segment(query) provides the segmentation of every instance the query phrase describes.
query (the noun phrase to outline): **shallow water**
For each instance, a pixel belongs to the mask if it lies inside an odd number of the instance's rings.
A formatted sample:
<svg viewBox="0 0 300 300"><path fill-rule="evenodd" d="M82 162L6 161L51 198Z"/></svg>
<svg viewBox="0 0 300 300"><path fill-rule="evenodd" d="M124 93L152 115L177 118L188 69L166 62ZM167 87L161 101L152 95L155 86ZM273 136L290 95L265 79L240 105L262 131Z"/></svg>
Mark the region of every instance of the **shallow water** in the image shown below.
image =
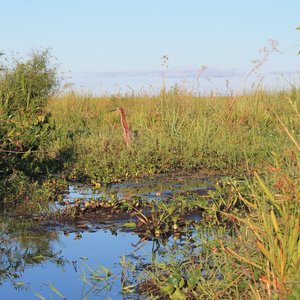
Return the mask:
<svg viewBox="0 0 300 300"><path fill-rule="evenodd" d="M51 240L48 245L54 256L47 257L45 248L39 248L39 251L35 252L28 248L29 252L34 253L35 261L26 260L25 255L21 258L13 254L16 250L23 247L17 240L10 243L10 245L14 250L10 255L16 259L15 263L22 262L17 270L12 271L9 278L2 281L2 286L0 286L0 299L39 299L35 294L38 293L47 299L57 299L58 295L50 288L51 283L66 299L83 299L90 287L80 278L83 274L83 269L88 274L88 266L95 270L99 269L101 265L109 269L116 276L120 275L121 268L119 264L120 257L124 255L130 255L134 248L130 243L136 243L140 240L136 235L129 233L124 233L120 232L115 235L106 230L99 230L98 232L90 233L89 232L81 233L81 239L76 240L76 233L70 233L67 237L62 233L57 233L55 239ZM120 292L120 280L117 280L110 291L105 288L103 292L96 295L93 292L87 299L101 298L124 299ZM143 248L138 250L134 255L142 255L151 252L151 241L144 244ZM30 236L27 241L34 246L34 240L30 241ZM36 234L34 238L39 238ZM42 257L39 262L39 256Z"/></svg>
<svg viewBox="0 0 300 300"><path fill-rule="evenodd" d="M76 184L74 185L70 185L68 192L65 196L65 199L71 202L75 199L107 198L114 194L119 198L139 197L145 201L170 198L178 194L192 193L203 194L214 187L214 182L218 176L213 177L200 175L195 175L175 175L171 177L166 175L157 176L152 178L142 179L134 181L122 183L115 183L100 189L94 189L85 185Z"/></svg>
<svg viewBox="0 0 300 300"><path fill-rule="evenodd" d="M30 220L20 221L2 218L0 222L0 300L13 299L59 299L63 297L67 299L84 299L85 295L89 299L128 299L141 298L133 295L127 296L121 293L121 270L120 261L124 255L127 259L148 262L154 257L155 242L148 241L138 244L141 238L133 232L126 232L119 228L100 225L94 226L92 230L84 231L70 225L66 226L49 226L43 229ZM213 188L213 179L206 177L184 177L180 176L171 178L163 177L157 179L115 184L96 191L87 186L71 185L64 199L71 202L78 198L99 198L114 194L120 198L137 196L147 200L152 199L173 197L180 193L194 192L202 194L208 189ZM113 275L97 287L104 290L95 293L95 289L91 290L91 286L84 282L82 276L90 274L89 267L95 270L101 270L101 265L108 269ZM178 243L174 239L170 238L167 244ZM114 283L108 288L104 284ZM163 245L159 251L163 252Z"/></svg>

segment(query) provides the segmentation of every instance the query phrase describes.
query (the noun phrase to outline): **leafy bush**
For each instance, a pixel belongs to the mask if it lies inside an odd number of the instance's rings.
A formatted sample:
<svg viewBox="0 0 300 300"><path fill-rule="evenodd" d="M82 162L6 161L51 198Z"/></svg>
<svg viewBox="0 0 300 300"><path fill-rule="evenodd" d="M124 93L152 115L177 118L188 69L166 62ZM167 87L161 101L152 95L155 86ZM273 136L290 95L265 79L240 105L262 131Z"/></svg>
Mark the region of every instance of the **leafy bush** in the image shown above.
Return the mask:
<svg viewBox="0 0 300 300"><path fill-rule="evenodd" d="M50 114L45 111L45 107L50 96L55 92L58 82L56 68L50 66L50 59L49 50L38 52L32 52L27 61L15 61L9 66L2 65L0 70L0 181L0 195L2 199L0 204L6 203L7 199L14 198L14 195L18 194L21 200L23 194L18 191L18 187L23 177L25 183L29 184L41 174L46 173L47 163L49 156L45 150L48 142L52 139L54 132L54 123L51 121Z"/></svg>
<svg viewBox="0 0 300 300"><path fill-rule="evenodd" d="M32 52L30 59L24 62L17 61L13 63L12 67L7 67L2 69L2 73L0 79L0 91L1 107L2 113L6 114L9 118L17 114L36 114L41 112L45 106L50 95L52 95L56 88L58 83L56 73L56 67L49 67L49 59L50 57L48 49L43 52Z"/></svg>

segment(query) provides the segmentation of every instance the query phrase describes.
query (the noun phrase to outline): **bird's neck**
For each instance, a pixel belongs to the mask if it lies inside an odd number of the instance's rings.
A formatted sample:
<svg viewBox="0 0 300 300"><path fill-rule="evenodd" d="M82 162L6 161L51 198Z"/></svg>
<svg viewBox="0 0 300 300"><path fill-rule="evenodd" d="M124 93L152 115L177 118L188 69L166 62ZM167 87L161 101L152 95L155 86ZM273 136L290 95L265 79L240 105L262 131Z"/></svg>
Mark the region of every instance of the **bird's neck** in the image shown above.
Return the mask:
<svg viewBox="0 0 300 300"><path fill-rule="evenodd" d="M121 117L121 122L123 130L124 135L124 139L127 146L130 144L131 144L131 132L128 125L124 114L122 112Z"/></svg>
<svg viewBox="0 0 300 300"><path fill-rule="evenodd" d="M129 133L130 131L130 130L125 117L122 113L121 115L121 121L124 132Z"/></svg>

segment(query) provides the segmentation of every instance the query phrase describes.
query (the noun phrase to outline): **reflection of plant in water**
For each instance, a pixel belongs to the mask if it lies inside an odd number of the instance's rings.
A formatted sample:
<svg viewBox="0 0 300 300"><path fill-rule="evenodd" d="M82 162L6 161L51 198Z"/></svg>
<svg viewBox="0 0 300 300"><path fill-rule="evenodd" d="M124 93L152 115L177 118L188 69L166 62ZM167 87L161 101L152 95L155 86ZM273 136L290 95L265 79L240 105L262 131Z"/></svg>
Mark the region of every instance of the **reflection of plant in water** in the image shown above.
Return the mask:
<svg viewBox="0 0 300 300"><path fill-rule="evenodd" d="M49 261L51 261L59 265L64 265L67 261L60 256L60 252L54 252L51 243L58 238L56 233L50 232L41 232L27 231L33 225L32 221L23 221L2 220L0 223L0 240L1 244L0 253L0 286L4 280L11 279L13 284L17 288L21 288L22 284L15 283L16 279L20 278L27 267Z"/></svg>
<svg viewBox="0 0 300 300"><path fill-rule="evenodd" d="M221 279L226 270L222 269L222 261L218 262L219 254L224 255L217 247L218 243L218 236L224 236L224 231L219 230L217 237L214 228L208 228L206 231L202 229L202 235L188 232L186 236L180 236L172 241L153 239L151 257L138 256L134 253L143 245L144 238L134 246L140 246L129 255L122 257L120 263L122 267L121 280L122 289L123 293L138 293L139 296L147 295L150 299L190 299L184 297L184 293L189 289L193 290L198 285L202 285L202 289L209 288L204 294L208 297L213 297L213 288L209 287L215 283L216 279ZM191 299L196 299L191 293ZM223 283L220 280L220 287Z"/></svg>
<svg viewBox="0 0 300 300"><path fill-rule="evenodd" d="M63 206L67 212L68 207L75 207L75 216L90 213L96 212L107 209L116 212L130 212L136 209L148 207L152 201L163 202L169 202L172 198L172 202L174 197L176 202L181 207L183 203L189 210L192 203L189 198L187 202L186 196L189 194L195 193L203 194L212 188L212 179L204 178L187 178L178 176L169 178L167 177L152 179L140 180L142 181L127 183L117 183L109 186L95 185L95 182L92 183L97 187L92 190L90 188L77 186L72 186L71 189L76 191L80 194L89 196L75 199L64 199L59 204Z"/></svg>
<svg viewBox="0 0 300 300"><path fill-rule="evenodd" d="M90 294L99 294L104 291L110 291L115 282L116 282L117 278L111 271L103 266L101 266L97 269L93 269L89 266L86 264L82 264L82 269L81 280L85 283L86 287L87 285L89 290L85 291L85 285L83 288L84 299L87 299ZM88 271L88 274L86 274L86 271Z"/></svg>
<svg viewBox="0 0 300 300"><path fill-rule="evenodd" d="M93 268L86 264L82 264L82 270L80 278L84 283L82 297L87 300L90 295L95 295L104 298L109 291L113 288L117 281L119 281L121 286L121 293L126 297L125 295L129 295L129 300L133 296L138 294L138 287L143 275L142 271L145 266L149 266L149 262L156 262L157 251L160 249L161 244L167 245L165 241L153 238L152 245L151 257L144 258L146 257L143 255L138 255L137 253L145 244L145 238L143 238L136 244L131 246L135 248L129 255L123 255L120 259L119 264L121 267L121 272L117 275L107 268L102 265L96 268Z"/></svg>
<svg viewBox="0 0 300 300"><path fill-rule="evenodd" d="M220 249L218 239L225 236L222 228L209 228L204 229L203 226L196 229L197 231L179 239L171 244L164 245L164 255L160 255L158 259L150 264L136 267L140 271L136 279L137 290L141 293L153 298L162 299L221 299L225 298L231 299L238 296L235 290L235 284L234 279L238 272L223 260L225 256Z"/></svg>

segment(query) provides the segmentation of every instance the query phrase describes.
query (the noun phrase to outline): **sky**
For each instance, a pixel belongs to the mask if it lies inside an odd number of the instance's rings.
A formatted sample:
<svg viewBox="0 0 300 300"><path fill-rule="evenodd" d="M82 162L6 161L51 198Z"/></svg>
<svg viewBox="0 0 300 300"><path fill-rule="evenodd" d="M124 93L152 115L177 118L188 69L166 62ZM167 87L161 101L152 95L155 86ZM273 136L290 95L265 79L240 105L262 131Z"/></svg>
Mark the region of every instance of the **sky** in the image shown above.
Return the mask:
<svg viewBox="0 0 300 300"><path fill-rule="evenodd" d="M161 81L161 73L167 66L162 66L162 56L168 56L166 77L172 83L202 76L206 78L206 84L210 84L207 79L217 82L225 82L227 78L245 78L254 67L253 60L261 59L263 55L260 49L272 47L270 40L278 42L277 51L272 52L260 71L268 76L276 74L295 74L286 76L299 76L300 58L297 53L300 48L300 32L294 29L300 25L300 0L294 0L209 0L52 0L0 0L0 50L8 56L15 55L23 57L33 49L39 50L49 48L59 64L59 70L65 74L65 80L74 83L74 88L90 89L101 92L131 85L138 89L145 85L159 85ZM201 73L202 66L207 66L206 72Z"/></svg>

